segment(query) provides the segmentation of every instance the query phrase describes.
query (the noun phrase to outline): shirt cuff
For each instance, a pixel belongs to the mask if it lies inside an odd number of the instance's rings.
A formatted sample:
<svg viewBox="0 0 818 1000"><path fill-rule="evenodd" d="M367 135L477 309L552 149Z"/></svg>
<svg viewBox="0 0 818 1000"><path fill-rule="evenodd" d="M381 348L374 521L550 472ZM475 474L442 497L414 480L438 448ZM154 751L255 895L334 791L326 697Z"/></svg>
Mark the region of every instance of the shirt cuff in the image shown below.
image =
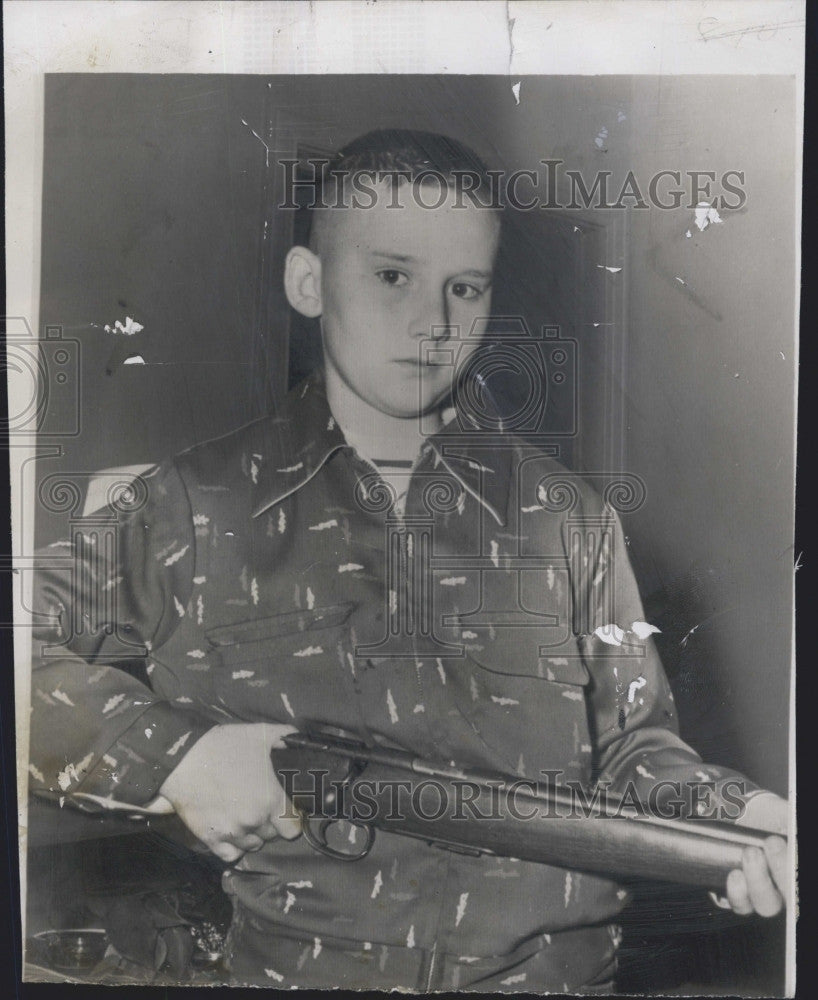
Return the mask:
<svg viewBox="0 0 818 1000"><path fill-rule="evenodd" d="M150 706L117 740L102 757L98 765L83 783L81 790L137 806L144 806L151 802L170 773L175 769L186 752L208 731L215 726L213 722L162 701Z"/></svg>

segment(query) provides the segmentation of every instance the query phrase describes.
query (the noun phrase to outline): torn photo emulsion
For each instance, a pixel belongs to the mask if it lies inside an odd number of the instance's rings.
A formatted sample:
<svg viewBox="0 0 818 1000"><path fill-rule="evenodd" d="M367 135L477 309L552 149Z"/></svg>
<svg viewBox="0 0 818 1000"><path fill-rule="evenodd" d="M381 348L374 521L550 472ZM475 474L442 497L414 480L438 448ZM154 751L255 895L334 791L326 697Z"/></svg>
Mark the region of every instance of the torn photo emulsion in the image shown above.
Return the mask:
<svg viewBox="0 0 818 1000"><path fill-rule="evenodd" d="M106 71L43 71L37 142L43 160L31 309L6 316L12 399L9 427L15 497L14 557L25 980L71 983L592 994L792 996L795 844L792 742L794 453L801 98L795 70L760 75L737 60L732 72L545 72L335 71L125 71L103 61ZM508 28L522 55L562 17L586 4L535 4ZM735 38L759 46L767 21L751 30L711 4L693 33L702 47ZM408 3L376 23L399 22L416 47ZM336 16L361 16L366 4L326 4Z"/></svg>

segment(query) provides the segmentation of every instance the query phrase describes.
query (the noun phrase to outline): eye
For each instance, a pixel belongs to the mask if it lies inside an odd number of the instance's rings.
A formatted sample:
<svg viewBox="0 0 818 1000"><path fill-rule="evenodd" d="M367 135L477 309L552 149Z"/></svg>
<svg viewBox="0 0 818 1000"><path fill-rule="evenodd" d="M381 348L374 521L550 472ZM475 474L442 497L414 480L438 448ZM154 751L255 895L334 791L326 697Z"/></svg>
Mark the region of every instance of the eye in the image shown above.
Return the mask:
<svg viewBox="0 0 818 1000"><path fill-rule="evenodd" d="M408 280L408 276L404 273L395 269L386 269L376 272L377 276L382 283L392 287L398 287L406 284Z"/></svg>
<svg viewBox="0 0 818 1000"><path fill-rule="evenodd" d="M484 294L485 289L466 282L454 282L450 287L450 291L452 295L458 298L466 300L476 299Z"/></svg>

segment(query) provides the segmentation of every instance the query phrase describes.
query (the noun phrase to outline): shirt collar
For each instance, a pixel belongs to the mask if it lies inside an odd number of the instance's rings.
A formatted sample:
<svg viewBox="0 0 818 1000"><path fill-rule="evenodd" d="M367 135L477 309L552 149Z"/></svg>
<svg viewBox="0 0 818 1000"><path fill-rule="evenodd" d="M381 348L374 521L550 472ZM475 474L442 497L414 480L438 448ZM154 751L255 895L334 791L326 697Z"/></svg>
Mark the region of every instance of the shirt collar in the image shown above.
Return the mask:
<svg viewBox="0 0 818 1000"><path fill-rule="evenodd" d="M252 516L257 517L302 487L317 474L331 456L346 445L345 439L329 409L320 373L316 372L291 390L284 399L279 412L270 418L268 434L277 440L278 447L273 450L281 457L276 463L265 463L258 478L257 491L258 500L254 505Z"/></svg>
<svg viewBox="0 0 818 1000"><path fill-rule="evenodd" d="M463 489L480 503L492 516L500 526L505 526L511 458L507 447L488 449L484 444L482 448L473 447L480 444L479 440L464 439L461 433L459 423L454 429L450 423L427 441L435 457L435 464L444 466ZM457 433L457 439L447 441L452 435L452 429Z"/></svg>
<svg viewBox="0 0 818 1000"><path fill-rule="evenodd" d="M270 418L268 433L278 440L279 448L274 450L282 457L279 463L265 463L258 476L257 497L252 516L257 517L300 489L317 474L333 454L348 445L328 406L322 375L317 371L288 393L278 414ZM477 500L500 525L504 525L509 483L510 457L507 446L489 452L485 445L480 449L480 434L463 435L457 421L453 419L427 441L424 447L435 455L434 465L445 467L463 489Z"/></svg>

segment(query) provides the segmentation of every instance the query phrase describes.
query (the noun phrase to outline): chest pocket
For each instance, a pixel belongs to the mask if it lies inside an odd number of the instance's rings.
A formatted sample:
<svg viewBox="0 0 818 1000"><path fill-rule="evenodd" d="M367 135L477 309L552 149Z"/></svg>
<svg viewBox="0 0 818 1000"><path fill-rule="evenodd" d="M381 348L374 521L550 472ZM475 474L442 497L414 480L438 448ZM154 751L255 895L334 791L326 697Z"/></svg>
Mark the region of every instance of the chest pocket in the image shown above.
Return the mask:
<svg viewBox="0 0 818 1000"><path fill-rule="evenodd" d="M589 673L582 659L572 626L571 588L566 567L530 568L514 565L508 569L499 564L496 569L469 573L440 580L436 593L441 608L435 620L449 626L440 637L463 646L467 655L487 672L508 677L529 677L582 686L589 682Z"/></svg>
<svg viewBox="0 0 818 1000"><path fill-rule="evenodd" d="M205 633L211 649L208 658L217 662L219 700L226 709L245 720L304 723L319 721L333 722L339 712L345 717L344 705L348 700L344 674L350 650L349 619L356 606L352 601L310 610L300 610L213 628Z"/></svg>
<svg viewBox="0 0 818 1000"><path fill-rule="evenodd" d="M568 779L584 781L590 773L593 741L589 724L589 700L587 696L592 679L573 636L554 650L547 643L537 643L537 633L548 635L549 631L535 627L526 630L525 641L521 642L518 628L495 628L493 637L484 629L474 638L464 635L465 658L448 661L445 666L447 676L446 695L455 711L447 720L450 726L458 719L464 719L474 736L483 744L487 763L508 773L537 779L540 769L557 769Z"/></svg>

